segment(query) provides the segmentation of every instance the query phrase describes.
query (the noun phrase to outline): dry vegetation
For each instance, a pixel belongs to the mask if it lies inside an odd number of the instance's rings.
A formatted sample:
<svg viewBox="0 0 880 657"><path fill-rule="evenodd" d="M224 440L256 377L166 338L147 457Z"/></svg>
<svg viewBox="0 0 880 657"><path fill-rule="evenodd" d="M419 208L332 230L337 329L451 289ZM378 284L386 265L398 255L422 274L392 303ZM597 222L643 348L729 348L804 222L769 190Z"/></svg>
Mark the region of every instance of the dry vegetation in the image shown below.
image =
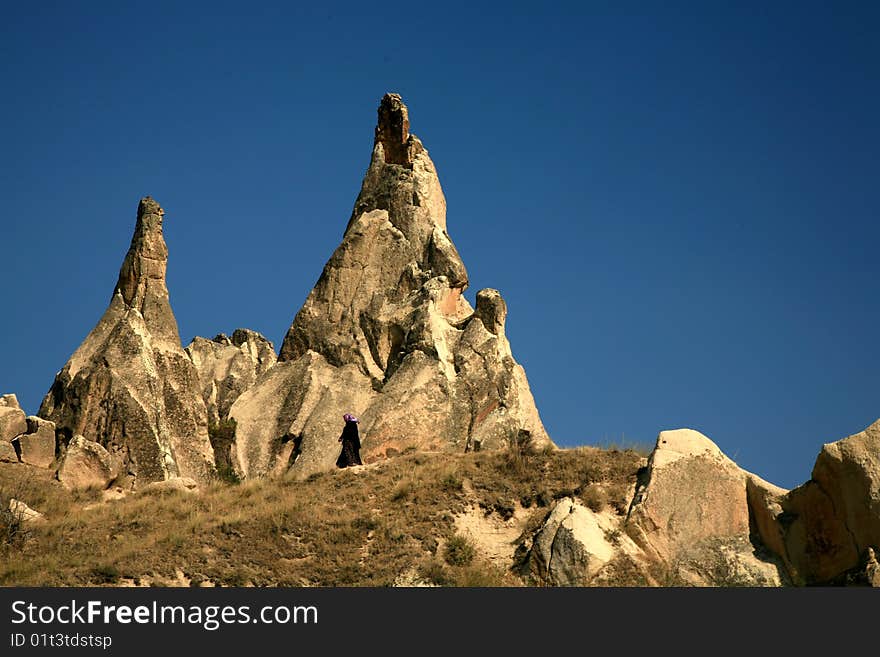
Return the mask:
<svg viewBox="0 0 880 657"><path fill-rule="evenodd" d="M46 521L0 545L0 586L154 585L287 586L382 586L421 583L449 586L518 586L524 583L512 570L487 560L466 536L456 534L454 516L477 505L486 513L509 518L520 505L529 511L528 525L538 527L553 500L567 495L577 497L592 508L625 512L629 491L644 455L633 450L604 450L587 447L534 454L527 450L460 454L412 453L365 467L318 474L306 480L258 480L235 485L220 481L194 494L171 490L143 492L100 504L101 491L70 494L51 478L51 472L22 465L0 464L0 503L6 507L13 496L46 515Z"/></svg>

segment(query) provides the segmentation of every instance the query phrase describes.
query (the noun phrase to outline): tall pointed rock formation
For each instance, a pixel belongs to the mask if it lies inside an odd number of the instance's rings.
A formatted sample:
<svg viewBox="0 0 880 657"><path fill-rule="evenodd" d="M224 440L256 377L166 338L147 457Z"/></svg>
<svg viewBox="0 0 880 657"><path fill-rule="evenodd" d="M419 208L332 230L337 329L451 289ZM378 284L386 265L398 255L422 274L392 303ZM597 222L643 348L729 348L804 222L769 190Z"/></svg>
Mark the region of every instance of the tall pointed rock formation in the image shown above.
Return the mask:
<svg viewBox="0 0 880 657"><path fill-rule="evenodd" d="M522 367L515 362L505 335L506 305L497 290L480 290L474 310L462 294L469 284L468 273L446 230L446 203L435 168L421 141L409 132L409 112L398 94L386 94L380 103L372 158L343 238L293 322L283 342L278 364L235 402L229 414L237 420L236 447L239 468L246 477L292 469L301 474L332 467L338 453L343 413L352 412L359 416L365 456L378 457L408 448L458 450L503 447L529 433L535 446L552 444L541 422Z"/></svg>
<svg viewBox="0 0 880 657"><path fill-rule="evenodd" d="M128 466L126 471L140 484L183 475L205 481L213 469L213 454L207 432L207 414L195 368L181 346L176 320L171 309L165 278L168 254L162 231L164 210L151 197L145 197L139 203L136 225L130 248L123 262L110 304L101 319L58 374L40 409L39 415L55 422L63 444L77 434L100 444Z"/></svg>

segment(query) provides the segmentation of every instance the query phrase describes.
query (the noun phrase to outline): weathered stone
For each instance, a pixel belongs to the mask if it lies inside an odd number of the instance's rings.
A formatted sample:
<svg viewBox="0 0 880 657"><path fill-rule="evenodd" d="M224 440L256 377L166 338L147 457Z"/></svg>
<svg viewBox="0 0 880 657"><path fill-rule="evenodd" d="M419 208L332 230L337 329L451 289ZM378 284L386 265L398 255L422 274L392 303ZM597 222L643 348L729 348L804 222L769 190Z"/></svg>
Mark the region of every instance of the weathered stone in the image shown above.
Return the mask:
<svg viewBox="0 0 880 657"><path fill-rule="evenodd" d="M23 523L31 523L43 521L45 518L44 514L36 511L23 502L14 498L10 498L8 509L9 513Z"/></svg>
<svg viewBox="0 0 880 657"><path fill-rule="evenodd" d="M723 538L702 540L691 546L682 546L675 559L669 567L669 572L665 584L673 586L726 587L778 587L789 583L781 569L770 554L756 549L753 543L745 535Z"/></svg>
<svg viewBox="0 0 880 657"><path fill-rule="evenodd" d="M195 366L200 380L202 395L207 407L209 423L216 424L227 419L229 410L236 399L254 384L257 377L276 364L277 356L272 343L259 333L245 329L237 329L230 338L223 334L216 335L212 340L196 337L185 350Z"/></svg>
<svg viewBox="0 0 880 657"><path fill-rule="evenodd" d="M782 512L777 519L784 538L784 550L776 549L790 564L795 581L810 584L828 583L859 567L862 557L869 547L880 545L880 420L862 432L836 442L824 445L817 459L810 480L781 499Z"/></svg>
<svg viewBox="0 0 880 657"><path fill-rule="evenodd" d="M10 441L17 436L26 432L27 428L26 417L17 400L15 394L7 394L0 397L0 441Z"/></svg>
<svg viewBox="0 0 880 657"><path fill-rule="evenodd" d="M0 439L0 462L11 463L17 463L19 460L17 453L12 443L6 440Z"/></svg>
<svg viewBox="0 0 880 657"><path fill-rule="evenodd" d="M669 583L708 586L729 585L774 586L786 583L803 584L843 583L864 577L870 582L873 571L870 549L880 543L880 420L861 433L823 446L809 481L792 491L783 490L739 468L704 436L688 429L661 433L633 499L626 526L627 533L636 541L648 560L665 566Z"/></svg>
<svg viewBox="0 0 880 657"><path fill-rule="evenodd" d="M378 110L379 117L375 134L375 141L382 144L386 162L412 168L414 157L418 142L416 138L409 134L408 110L398 94L386 94L383 98Z"/></svg>
<svg viewBox="0 0 880 657"><path fill-rule="evenodd" d="M556 586L584 586L607 563L615 556L617 550L607 537L609 527L598 514L568 498L562 498L556 505L535 537L526 562L531 575L539 581Z"/></svg>
<svg viewBox="0 0 880 657"><path fill-rule="evenodd" d="M742 470L726 457L714 443L698 432L688 429L661 432L648 462L647 481L637 492L628 518L628 529L633 539L645 549L655 550L660 558L669 561L681 546L692 545L704 539L749 535L749 518L746 494L746 478Z"/></svg>
<svg viewBox="0 0 880 657"><path fill-rule="evenodd" d="M344 422L336 410L342 408L354 411L367 407L375 395L368 379L353 365L337 368L330 365L318 354L310 352L295 361L278 364L261 377L258 384L241 395L233 405L230 414L237 423L233 465L242 476L250 478L282 473L295 464L297 473L304 476L333 466L340 450L339 439Z"/></svg>
<svg viewBox="0 0 880 657"><path fill-rule="evenodd" d="M16 441L19 445L21 460L25 463L39 467L48 468L55 464L56 444L55 423L35 416L28 416L27 421L27 433L18 437Z"/></svg>
<svg viewBox="0 0 880 657"><path fill-rule="evenodd" d="M778 585L782 582L781 565L763 544L755 545L752 540L748 491L750 480L754 498L764 503L787 492L741 469L704 435L689 429L661 432L635 494L625 525L628 534L652 561L665 565L672 575L688 585L714 586L735 584L744 585ZM760 520L769 524L773 519Z"/></svg>
<svg viewBox="0 0 880 657"><path fill-rule="evenodd" d="M115 468L109 452L97 442L87 440L82 436L74 436L68 445L57 474L58 480L67 488L71 490L82 490L92 488L105 489L116 477L120 473Z"/></svg>
<svg viewBox="0 0 880 657"><path fill-rule="evenodd" d="M112 450L118 447L124 454L128 469L140 484L176 476L191 476L201 481L207 480L214 468L213 455L207 432L207 415L195 367L181 347L177 324L171 309L165 278L168 252L162 233L163 211L153 199L146 197L139 204L135 231L107 311L57 376L41 407L39 415L53 421L63 437L79 434Z"/></svg>
<svg viewBox="0 0 880 657"><path fill-rule="evenodd" d="M185 477L175 477L164 481L153 482L144 487L144 491L176 491L191 494L198 493L199 486L197 482L191 478Z"/></svg>
<svg viewBox="0 0 880 657"><path fill-rule="evenodd" d="M523 370L514 360L504 330L507 307L497 290L480 290L475 311L462 294L469 284L468 273L446 230L446 203L434 165L420 141L409 132L408 110L398 95L388 93L380 104L372 158L343 238L293 322L282 344L279 362L292 364L306 358L306 365L262 376L254 387L236 401L229 413L238 423L236 439L248 446L237 449L243 471L250 475L286 467L289 454L277 445L291 434L301 438L293 470L334 467L343 413L354 412L360 419L365 458L378 458L409 447L463 451L478 444L484 449L506 447L526 430L536 448L552 445L541 422ZM292 400L321 398L321 424L307 418ZM311 437L289 429L291 425L311 426ZM265 423L255 422L259 410L251 404L259 398ZM310 376L310 381L294 381L297 374ZM258 390L267 385L273 392Z"/></svg>
<svg viewBox="0 0 880 657"><path fill-rule="evenodd" d="M779 520L783 513L782 502L788 491L768 483L753 475L749 475L746 482L747 498L751 516L752 528L766 548L781 559L789 576L794 574L793 567L787 558L784 533Z"/></svg>

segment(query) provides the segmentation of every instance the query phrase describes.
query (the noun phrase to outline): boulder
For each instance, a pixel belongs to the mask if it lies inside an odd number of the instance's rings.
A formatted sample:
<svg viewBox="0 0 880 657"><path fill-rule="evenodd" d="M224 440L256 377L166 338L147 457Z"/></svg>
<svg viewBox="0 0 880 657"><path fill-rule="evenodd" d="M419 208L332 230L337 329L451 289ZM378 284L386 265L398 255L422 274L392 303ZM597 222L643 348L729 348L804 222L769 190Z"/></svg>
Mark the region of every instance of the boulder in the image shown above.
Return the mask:
<svg viewBox="0 0 880 657"><path fill-rule="evenodd" d="M607 519L567 497L559 500L535 536L526 560L525 570L537 581L555 586L584 586L617 554L618 549L608 538L612 526Z"/></svg>
<svg viewBox="0 0 880 657"><path fill-rule="evenodd" d="M625 530L650 560L663 565L673 580L681 584L706 586L733 585L780 585L784 579L782 564L752 533L748 490L752 488L755 501L777 499L786 492L741 469L706 436L690 428L661 432L638 485L625 523ZM764 509L766 524L772 523L771 510Z"/></svg>
<svg viewBox="0 0 880 657"><path fill-rule="evenodd" d="M30 523L42 521L46 518L42 513L35 511L23 502L14 498L10 498L8 509L9 513L14 517L18 519L23 523Z"/></svg>
<svg viewBox="0 0 880 657"><path fill-rule="evenodd" d="M54 422L64 439L78 435L124 454L128 471L142 484L177 476L189 476L205 482L213 472L214 460L207 429L207 413L196 368L182 349L176 321L170 306L166 278L168 252L162 232L164 210L149 196L139 202L136 225L130 248L124 260L108 308L98 323L57 375L41 406L39 415Z"/></svg>
<svg viewBox="0 0 880 657"><path fill-rule="evenodd" d="M27 432L16 439L20 452L21 461L28 464L44 468L51 468L55 461L56 447L55 423L35 416L28 416L27 421Z"/></svg>
<svg viewBox="0 0 880 657"><path fill-rule="evenodd" d="M236 399L254 384L257 378L276 363L277 357L273 344L259 333L246 329L236 329L231 338L221 333L210 340L200 337L195 337L185 350L194 364L199 377L202 396L207 407L209 425L216 425L227 419L229 410Z"/></svg>
<svg viewBox="0 0 880 657"><path fill-rule="evenodd" d="M406 448L455 450L505 448L526 431L535 447L552 446L535 406L524 371L514 359L505 332L507 307L499 292L488 288L477 293L475 310L462 295L470 283L467 271L447 231L446 203L436 170L422 142L409 131L408 109L397 94L386 94L380 102L372 158L341 241L283 339L278 364L234 403L229 415L237 421L236 438L241 469L249 476L292 468L295 473L334 467L345 412L359 416L365 459L381 458ZM279 446L298 438L300 447L288 451ZM259 411L266 422L254 421Z"/></svg>
<svg viewBox="0 0 880 657"><path fill-rule="evenodd" d="M742 470L722 453L714 443L701 433L688 429L660 432L655 448L649 458L644 484L637 489L627 522L628 530L633 539L648 551L655 551L661 560L670 561L680 547L692 545L702 540L714 538L749 535L749 515L746 494L746 478Z"/></svg>
<svg viewBox="0 0 880 657"><path fill-rule="evenodd" d="M69 490L81 490L93 488L104 489L118 476L119 471L110 454L106 449L96 442L88 440L82 436L74 436L68 444L57 473L58 480Z"/></svg>
<svg viewBox="0 0 880 657"><path fill-rule="evenodd" d="M7 394L0 397L0 441L10 441L17 436L26 432L27 428L26 417L24 412L21 408L15 395L13 394Z"/></svg>

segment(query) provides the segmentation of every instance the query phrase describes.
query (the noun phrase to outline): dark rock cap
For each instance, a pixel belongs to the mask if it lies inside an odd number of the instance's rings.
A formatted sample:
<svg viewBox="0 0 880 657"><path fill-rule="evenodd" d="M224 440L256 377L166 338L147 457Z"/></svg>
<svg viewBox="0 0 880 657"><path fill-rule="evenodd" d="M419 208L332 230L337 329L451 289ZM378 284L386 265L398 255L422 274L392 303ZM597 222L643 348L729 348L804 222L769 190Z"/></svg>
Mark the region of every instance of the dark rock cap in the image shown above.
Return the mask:
<svg viewBox="0 0 880 657"><path fill-rule="evenodd" d="M381 100L378 110L378 120L375 133L375 143L382 143L386 164L397 164L408 167L412 167L411 137L409 131L408 107L403 102L401 96L395 93L386 93Z"/></svg>

